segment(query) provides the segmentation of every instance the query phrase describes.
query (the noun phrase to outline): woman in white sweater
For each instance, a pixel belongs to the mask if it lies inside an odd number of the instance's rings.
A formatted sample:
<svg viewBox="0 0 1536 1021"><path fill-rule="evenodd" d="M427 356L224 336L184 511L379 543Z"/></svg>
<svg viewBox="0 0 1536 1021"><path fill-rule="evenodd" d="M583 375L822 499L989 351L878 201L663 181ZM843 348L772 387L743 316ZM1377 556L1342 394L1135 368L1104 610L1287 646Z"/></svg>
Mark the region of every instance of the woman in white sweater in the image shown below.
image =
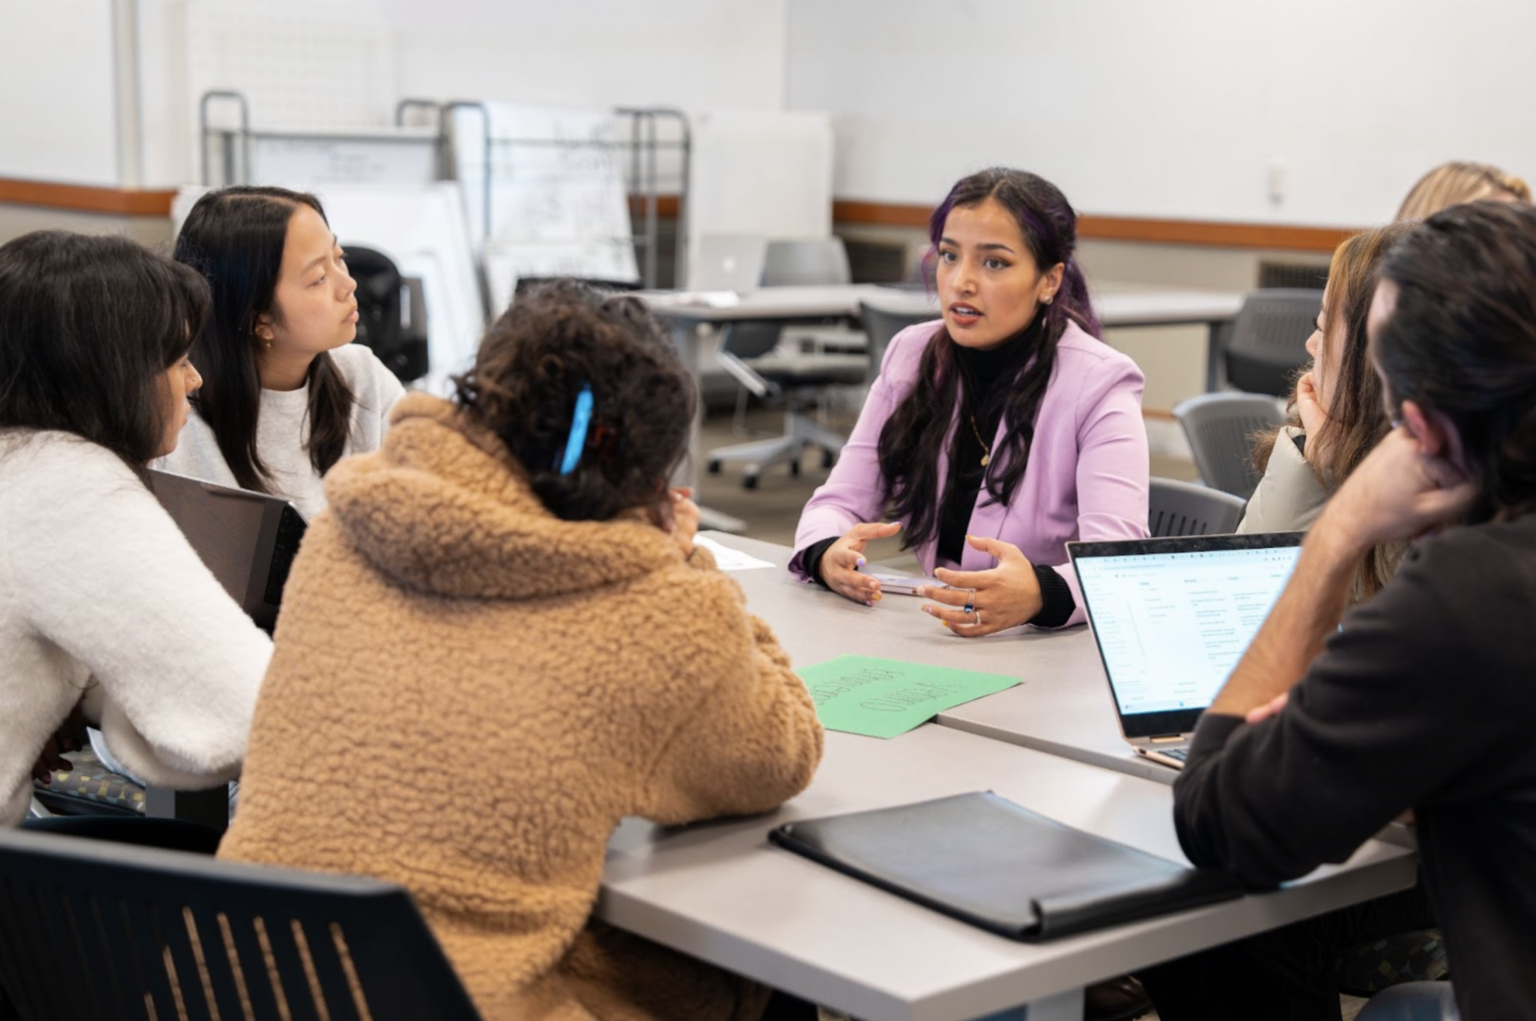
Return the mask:
<svg viewBox="0 0 1536 1021"><path fill-rule="evenodd" d="M173 449L188 414L187 394L201 382L186 351L209 306L206 285L196 274L121 238L35 232L0 247L0 559L0 825L17 825L27 814L34 770L57 763L55 748L73 742L86 722L100 727L114 756L136 775L156 786L214 787L239 772L259 685L270 656L270 642L219 585L145 484L144 465Z"/></svg>
<svg viewBox="0 0 1536 1021"><path fill-rule="evenodd" d="M381 443L390 409L404 391L399 381L367 347L351 344L357 329L356 283L347 271L344 254L315 196L274 187L234 187L206 194L195 204L178 237L174 257L202 273L210 284L213 305L210 318L193 345L192 359L206 382L193 401L195 412L177 450L156 466L172 472L285 497L310 519L326 507L321 477L343 456L374 451Z"/></svg>

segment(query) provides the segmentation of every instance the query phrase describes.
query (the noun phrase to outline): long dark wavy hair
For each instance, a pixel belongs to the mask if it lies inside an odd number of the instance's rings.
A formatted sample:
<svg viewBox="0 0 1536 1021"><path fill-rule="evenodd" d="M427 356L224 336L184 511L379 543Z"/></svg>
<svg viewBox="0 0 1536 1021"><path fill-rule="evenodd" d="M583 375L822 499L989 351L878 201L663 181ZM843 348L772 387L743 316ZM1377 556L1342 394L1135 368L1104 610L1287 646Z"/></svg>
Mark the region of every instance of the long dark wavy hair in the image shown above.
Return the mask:
<svg viewBox="0 0 1536 1021"><path fill-rule="evenodd" d="M1474 523L1511 518L1536 511L1536 207L1498 202L1479 202L1447 208L1424 221L1386 255L1380 273L1398 286L1395 310L1373 338L1373 353L1394 403L1412 400L1426 410L1441 412L1454 424L1479 495L1467 519Z"/></svg>
<svg viewBox="0 0 1536 1021"><path fill-rule="evenodd" d="M1059 188L1035 174L1008 168L989 168L961 179L932 213L929 224L930 250L925 261L934 261L949 213L956 207L974 207L992 199L1014 216L1038 270L1044 274L1060 263L1064 267L1063 280L1053 302L1039 311L1038 349L1012 380L998 380L993 391L1003 397L1004 438L986 471L985 488L990 501L1008 503L1024 475L1038 411L1054 368L1057 345L1070 320L1095 337L1101 332L1085 279L1075 259L1076 214ZM942 501L937 480L949 424L960 397L960 375L952 342L943 326L922 354L915 384L884 425L878 443L878 460L893 515L904 520L903 543L909 549L937 537Z"/></svg>
<svg viewBox="0 0 1536 1021"><path fill-rule="evenodd" d="M205 382L192 401L196 412L210 425L224 460L241 487L267 493L270 476L257 447L261 387L258 362L262 344L254 331L259 317L272 312L289 222L301 204L326 217L317 197L281 188L241 186L210 192L196 202L177 239L174 259L199 271L208 281L212 296L212 312L192 347L192 360ZM309 459L316 472L323 475L342 457L355 398L329 354L322 352L313 360L308 373Z"/></svg>
<svg viewBox="0 0 1536 1021"><path fill-rule="evenodd" d="M605 294L570 280L558 280L517 299L487 331L470 371L455 378L457 403L498 436L527 473L533 490L552 513L564 520L607 520L624 510L656 504L667 499L667 479L686 452L697 397L695 385L669 338L637 299ZM593 400L590 424L574 470L562 474L559 462L570 437L578 394L584 385L591 389Z"/></svg>
<svg viewBox="0 0 1536 1021"><path fill-rule="evenodd" d="M113 452L143 479L147 462L159 454L167 426L163 374L186 354L209 309L208 287L199 275L122 237L81 235L62 231L40 231L21 236L0 247L0 427L68 431Z"/></svg>

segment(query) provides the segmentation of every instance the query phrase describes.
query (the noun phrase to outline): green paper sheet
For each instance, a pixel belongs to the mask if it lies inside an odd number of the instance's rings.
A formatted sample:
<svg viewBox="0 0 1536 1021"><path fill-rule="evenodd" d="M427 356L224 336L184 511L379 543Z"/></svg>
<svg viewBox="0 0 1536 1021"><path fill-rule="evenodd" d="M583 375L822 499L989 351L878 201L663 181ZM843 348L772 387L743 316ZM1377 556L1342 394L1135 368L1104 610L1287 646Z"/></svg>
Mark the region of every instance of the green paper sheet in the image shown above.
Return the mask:
<svg viewBox="0 0 1536 1021"><path fill-rule="evenodd" d="M891 738L912 729L949 708L1022 683L1017 677L863 656L845 655L797 670L812 695L821 723L829 729L882 738Z"/></svg>

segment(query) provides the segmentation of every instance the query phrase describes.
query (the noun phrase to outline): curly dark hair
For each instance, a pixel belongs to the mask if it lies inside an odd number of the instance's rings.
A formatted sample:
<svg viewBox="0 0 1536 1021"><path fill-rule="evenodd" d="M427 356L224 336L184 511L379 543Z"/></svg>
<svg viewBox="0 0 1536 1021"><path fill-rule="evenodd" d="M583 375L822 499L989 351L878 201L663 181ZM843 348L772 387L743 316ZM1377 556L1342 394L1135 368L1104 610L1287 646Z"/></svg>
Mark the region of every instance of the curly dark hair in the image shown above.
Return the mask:
<svg viewBox="0 0 1536 1021"><path fill-rule="evenodd" d="M559 279L519 298L489 329L480 346L472 370L454 379L457 403L499 436L528 474L532 488L551 512L564 520L607 520L627 509L652 505L665 497L669 476L685 454L697 399L695 386L670 340L637 299L608 295L573 281ZM572 428L578 394L584 385L591 388L594 407L579 461L569 474L560 470Z"/></svg>

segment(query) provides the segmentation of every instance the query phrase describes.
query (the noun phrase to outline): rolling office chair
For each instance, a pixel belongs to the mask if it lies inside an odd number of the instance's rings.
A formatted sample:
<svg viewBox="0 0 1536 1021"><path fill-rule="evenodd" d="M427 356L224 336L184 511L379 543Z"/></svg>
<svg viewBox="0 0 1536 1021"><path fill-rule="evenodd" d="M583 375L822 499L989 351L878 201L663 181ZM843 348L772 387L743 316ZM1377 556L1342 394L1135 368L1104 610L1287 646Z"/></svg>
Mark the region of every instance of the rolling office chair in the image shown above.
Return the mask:
<svg viewBox="0 0 1536 1021"><path fill-rule="evenodd" d="M1242 517L1246 503L1244 499L1217 489L1171 479L1155 477L1150 480L1149 507L1149 533L1151 537L1194 536L1232 533Z"/></svg>
<svg viewBox="0 0 1536 1021"><path fill-rule="evenodd" d="M1261 476L1251 462L1254 435L1279 428L1286 419L1274 398L1258 394L1212 393L1194 397L1180 403L1173 410L1184 431L1202 480L1207 485L1246 500L1251 496Z"/></svg>
<svg viewBox="0 0 1536 1021"><path fill-rule="evenodd" d="M742 479L743 488L755 489L762 469L778 464L788 464L791 474L799 476L801 458L808 447L821 449L823 467L829 467L847 438L823 425L812 415L825 388L864 384L869 366L867 356L823 353L785 353L779 350L784 321L744 321L731 324L724 331L717 359L747 392L758 397L785 399L784 432L774 437L714 449L707 454L707 469L717 474L725 461L746 461ZM769 242L765 263L763 286L783 286L850 283L850 274L846 252L839 237Z"/></svg>
<svg viewBox="0 0 1536 1021"><path fill-rule="evenodd" d="M179 851L135 847L17 830L0 832L0 946L0 984L28 1021L123 1020L143 1018L253 1018L257 1021L325 1017L338 1021L401 1021L430 1018L478 1021L479 1015L409 894L398 886L373 879L252 866Z"/></svg>
<svg viewBox="0 0 1536 1021"><path fill-rule="evenodd" d="M1245 392L1284 396L1290 393L1297 371L1310 361L1304 345L1314 331L1321 304L1321 292L1313 289L1266 289L1248 294L1234 324L1225 351L1226 378L1231 385Z"/></svg>
<svg viewBox="0 0 1536 1021"><path fill-rule="evenodd" d="M896 334L910 326L940 318L939 311L919 313L897 312L880 308L862 300L859 305L860 322L868 338L867 349L869 364L866 382L871 384L879 372L887 347Z"/></svg>

